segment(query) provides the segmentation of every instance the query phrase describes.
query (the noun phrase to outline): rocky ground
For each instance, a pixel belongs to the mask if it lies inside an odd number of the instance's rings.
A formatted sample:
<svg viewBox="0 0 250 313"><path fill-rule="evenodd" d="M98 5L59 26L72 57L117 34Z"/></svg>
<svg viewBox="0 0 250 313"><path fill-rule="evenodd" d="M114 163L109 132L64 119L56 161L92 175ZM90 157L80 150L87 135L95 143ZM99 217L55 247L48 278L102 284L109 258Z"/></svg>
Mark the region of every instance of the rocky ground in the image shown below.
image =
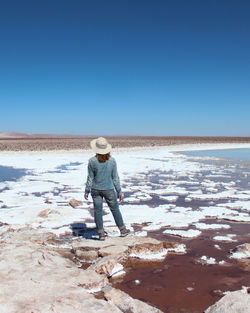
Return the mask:
<svg viewBox="0 0 250 313"><path fill-rule="evenodd" d="M112 287L109 281L112 277L123 275L123 263L133 259L150 259L158 262L168 254L185 253L185 249L177 244L168 242L163 242L147 237L136 237L132 234L125 238L115 237L108 238L104 241L90 240L80 237L66 244L60 244L54 234L36 230L18 225L1 225L0 230L1 247L0 260L0 273L1 277L0 288L0 312L5 313L68 313L72 312L79 313L103 312L158 313L163 312L144 302L132 298L124 292ZM229 293L218 302L206 310L205 313L248 313L250 305L250 296L248 287L243 290ZM238 253L244 253L250 250L250 245L238 248Z"/></svg>
<svg viewBox="0 0 250 313"><path fill-rule="evenodd" d="M215 304L206 310L205 313L249 313L250 303L250 288L244 287L243 286L242 290L231 292L227 294Z"/></svg>
<svg viewBox="0 0 250 313"><path fill-rule="evenodd" d="M222 296L223 292L230 289L221 289L220 295L200 310L192 310L173 308L169 311L166 305L162 307L145 296L141 297L118 288L115 280L124 279L129 271L139 265L144 268L144 262L153 266L162 263L165 257L166 266L164 271L173 272L179 274L177 264L172 261L172 269L170 259L186 259L189 271L193 263L189 263L189 258L195 259L204 272L209 270L217 275L212 267L229 268L235 261L230 261L229 250L231 249L239 267L243 269L246 283L250 264L250 245L246 244L249 232L249 202L250 196L245 186L249 181L248 165L238 168L238 164L225 164L222 169L210 164L185 161L183 156L169 155L166 151L161 154L158 150L157 156L139 152L130 156L117 155L124 184L125 200L121 206L126 221L137 234L122 239L114 232L105 207L105 224L111 236L101 243L93 236L89 239L94 226L90 208L92 203L69 201L70 197L79 196L82 191L82 172L88 158L80 152L78 157L75 152L58 155L54 152L44 154L2 153L1 165L30 169L21 180L1 183L1 194L0 205L1 211L0 234L1 249L0 256L0 313L38 313L55 312L60 313L87 312L161 312L158 308L167 313L202 313L204 309L221 297L219 302L207 309L206 313L248 313L249 297L248 288ZM0 141L11 144L3 150L27 150L81 149L82 138L27 139ZM163 145L171 137L131 137L124 141L124 147L140 145ZM191 242L208 245L204 254L199 254L196 246L192 246ZM109 137L114 146L122 146L122 137ZM146 277L151 293L154 294L152 277L147 272ZM172 136L170 145L181 143L177 140L201 140L197 138L178 138L175 142ZM197 240L182 239L178 240L173 236L194 236L198 234ZM204 301L204 294L200 293L203 299L196 297L199 287L192 291L196 301ZM132 277L137 289L143 289L137 278ZM159 220L154 212L155 205L162 216ZM159 231L158 238L152 239L154 231ZM204 221L205 216L211 216L215 220ZM87 147L91 138L87 137L85 143ZM232 276L223 278L230 280L235 278L231 272ZM166 222L170 223L174 230L167 227ZM172 284L174 280L168 280L167 287ZM240 227L244 229L244 239L241 233ZM128 162L132 168L128 174ZM168 291L164 286L164 298ZM215 227L212 231L205 227ZM242 285L230 290L240 289ZM179 295L178 301L184 301ZM135 210L141 212L135 215ZM202 215L196 219L196 214ZM164 278L159 275L159 281ZM223 203L219 203L223 197Z"/></svg>
<svg viewBox="0 0 250 313"><path fill-rule="evenodd" d="M92 136L64 137L47 136L43 135L44 136L25 136L17 138L15 137L0 137L0 151L30 151L53 150L64 150L85 149L89 149L90 140L97 138ZM250 137L191 137L185 136L179 137L161 136L163 137L155 136L107 136L107 138L114 148L138 147L164 146L184 144L219 143L250 143Z"/></svg>
<svg viewBox="0 0 250 313"><path fill-rule="evenodd" d="M58 244L55 234L36 231L27 227L3 225L0 228L1 247L0 264L1 281L0 286L0 312L5 313L40 313L55 312L59 313L82 312L88 313L95 312L145 312L160 313L161 311L143 302L134 299L125 293L112 287L109 281L110 277L124 274L122 263L131 258L143 258L147 256L153 259L171 253L178 253L178 245L165 242L160 242L152 238L129 236L125 238L118 237L108 238L103 242L96 240L87 240L81 237L71 242L67 246ZM102 291L102 299L97 299L93 293Z"/></svg>

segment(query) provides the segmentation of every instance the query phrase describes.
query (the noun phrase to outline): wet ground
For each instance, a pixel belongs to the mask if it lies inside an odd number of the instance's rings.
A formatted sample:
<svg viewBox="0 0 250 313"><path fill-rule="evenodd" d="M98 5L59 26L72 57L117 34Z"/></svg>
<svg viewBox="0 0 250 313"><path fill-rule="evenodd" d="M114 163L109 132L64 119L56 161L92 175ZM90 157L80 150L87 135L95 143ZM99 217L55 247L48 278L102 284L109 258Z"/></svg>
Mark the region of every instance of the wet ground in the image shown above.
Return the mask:
<svg viewBox="0 0 250 313"><path fill-rule="evenodd" d="M148 235L162 240L183 243L187 246L187 254L183 255L168 255L165 260L154 264L144 262L133 267L129 266L125 277L121 280L113 280L113 284L133 297L149 303L159 308L164 312L171 313L183 312L188 313L201 313L208 307L216 302L222 296L224 291L231 291L241 289L242 286L249 286L250 282L250 273L240 262L230 258L230 250L235 248L235 242L225 243L217 243L211 239L217 231L204 231L200 238L190 239L185 239L159 234L159 232L149 232ZM237 245L249 241L249 237L250 225L241 223L229 223L232 227L231 231L238 234L238 238ZM218 261L224 261L224 265L216 264L207 264L200 259L204 255L208 257L212 257ZM214 244L217 244L220 248L216 248Z"/></svg>
<svg viewBox="0 0 250 313"><path fill-rule="evenodd" d="M240 260L232 259L230 251L239 245L250 241L250 223L236 222L223 219L206 218L198 222L208 224L229 224L229 229L216 229L202 230L202 234L198 237L189 239L162 233L166 227L156 231L148 231L148 235L161 240L183 243L187 246L187 253L183 255L168 255L163 262L150 263L146 262L140 262L136 264L125 264L126 274L122 279L113 279L112 282L115 287L119 288L132 296L155 306L167 313L202 313L207 308L221 298L224 292L241 289L241 286L250 286L250 279L249 262L245 263ZM176 178L186 182L183 186L188 190L203 188L200 183L209 177L209 182L220 183L228 183L233 181L238 191L249 190L249 162L221 160L201 160L195 158L191 161L213 164L219 169L215 172L211 171L200 173L193 177L193 185L186 184L191 180L187 177ZM199 207L227 203L233 200L226 199L210 200L200 200L196 199L186 202L184 196L179 195L174 204L181 207L190 207L194 210L199 210ZM160 172L143 173L152 189L157 188L167 176L171 177L171 172L166 173ZM152 195L152 199L142 202L155 207L167 202L156 195ZM216 236L225 236L230 233L234 235L234 242L216 241L212 238ZM200 258L204 256L215 259L216 264L209 264ZM225 191L225 185L216 184L217 191ZM136 231L143 229L142 225L133 225ZM141 179L133 179L133 184L140 184ZM187 229L196 229L192 224ZM167 194L172 197L175 194ZM237 212L243 212L239 208ZM204 188L203 193L207 192Z"/></svg>
<svg viewBox="0 0 250 313"><path fill-rule="evenodd" d="M148 235L163 240L184 243L188 252L184 255L168 255L163 262L152 262L148 263L136 261L132 264L125 264L126 274L122 280L114 279L112 283L132 296L159 307L163 312L174 313L201 313L209 306L214 303L222 296L224 291L240 289L242 285L250 285L249 266L240 261L230 258L230 250L243 243L249 242L250 224L242 220L238 223L232 220L241 214L248 214L245 208L240 205L232 210L234 216L230 215L220 219L208 217L204 215L204 219L200 219L198 223L213 224L228 224L230 229L203 229L198 237L189 239L164 233L165 230L197 230L195 223L191 223L187 226L179 228L165 222L165 226L152 229L147 229ZM202 159L198 157L189 157L192 164L197 165L198 169L192 170L192 166L188 168L165 170L147 170L140 173L123 181L123 188L125 192L125 198L121 206L125 206L123 210L124 215L127 206L139 205L146 205L151 208L155 208L155 215L157 215L157 208L163 205L170 205L162 219L167 219L170 213L175 213L178 208L182 210L189 209L193 212L201 212L204 207L212 208L220 204L225 206L239 200L238 195L245 196L245 201L249 201L248 196L250 176L250 163L236 160ZM66 243L76 236L82 236L86 238L92 238L97 233L94 228L87 228L86 223L93 223L93 213L92 204L84 209L91 213L88 219L70 224L72 233L61 236L61 241ZM48 199L58 196L55 202L57 209L65 207L68 203L67 199L61 200L59 196L68 192L78 195L81 189L72 190L70 185L59 184L48 195L49 191L30 193L35 199L42 197ZM49 174L66 173L70 170L75 173L75 166L79 166L83 163L73 162L63 164L48 172ZM135 231L144 230L147 226L151 226L150 218L143 224L132 224ZM215 236L226 236L233 233L233 241L226 242L213 240ZM232 190L237 192L228 196L213 199L213 195ZM208 264L200 257L215 258L217 264ZM160 162L168 164L169 158L160 158ZM83 264L82 269L87 268L88 264ZM109 213L105 207L105 217ZM68 225L59 225L58 230L62 227ZM137 213L143 215L143 211ZM201 199L200 195L206 196ZM218 263L224 261L223 265Z"/></svg>
<svg viewBox="0 0 250 313"><path fill-rule="evenodd" d="M0 182L11 181L15 181L20 178L26 175L27 171L24 169L18 169L11 167L1 166L0 164Z"/></svg>
<svg viewBox="0 0 250 313"><path fill-rule="evenodd" d="M167 313L200 313L213 304L222 296L224 291L235 290L241 289L242 286L248 286L250 281L250 273L241 269L236 265L225 266L217 265L203 265L195 262L194 252L191 250L186 255L180 256L169 256L158 267L154 267L150 264L134 267L128 271L122 282L114 282L114 286L121 289L135 298L139 299L157 307Z"/></svg>

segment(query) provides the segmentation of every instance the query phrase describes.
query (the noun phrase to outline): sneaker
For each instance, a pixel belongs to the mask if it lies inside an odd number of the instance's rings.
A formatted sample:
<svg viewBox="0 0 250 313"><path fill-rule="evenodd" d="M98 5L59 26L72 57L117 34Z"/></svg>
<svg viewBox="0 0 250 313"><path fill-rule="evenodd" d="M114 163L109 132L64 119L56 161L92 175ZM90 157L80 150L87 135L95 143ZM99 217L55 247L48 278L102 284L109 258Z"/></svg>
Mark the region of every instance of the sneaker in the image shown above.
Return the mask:
<svg viewBox="0 0 250 313"><path fill-rule="evenodd" d="M126 235L130 234L130 230L125 228L124 227L121 231L120 229L120 236L123 237L128 236Z"/></svg>
<svg viewBox="0 0 250 313"><path fill-rule="evenodd" d="M105 237L105 233L104 232L100 232L99 235L99 239L100 241L104 241L106 236Z"/></svg>

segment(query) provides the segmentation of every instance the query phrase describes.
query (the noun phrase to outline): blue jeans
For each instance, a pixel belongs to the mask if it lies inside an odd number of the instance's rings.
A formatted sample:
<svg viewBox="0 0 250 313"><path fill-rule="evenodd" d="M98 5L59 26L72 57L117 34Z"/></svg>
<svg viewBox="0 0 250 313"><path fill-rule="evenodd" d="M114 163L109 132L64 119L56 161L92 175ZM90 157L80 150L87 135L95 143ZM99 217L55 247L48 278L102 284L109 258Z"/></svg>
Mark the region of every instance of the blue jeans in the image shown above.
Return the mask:
<svg viewBox="0 0 250 313"><path fill-rule="evenodd" d="M115 222L119 229L123 228L124 226L123 218L122 217L117 199L117 195L114 189L104 190L98 190L92 189L91 191L91 195L93 199L94 207L94 217L97 229L99 233L103 231L104 230L103 225L103 198L105 199L113 215Z"/></svg>

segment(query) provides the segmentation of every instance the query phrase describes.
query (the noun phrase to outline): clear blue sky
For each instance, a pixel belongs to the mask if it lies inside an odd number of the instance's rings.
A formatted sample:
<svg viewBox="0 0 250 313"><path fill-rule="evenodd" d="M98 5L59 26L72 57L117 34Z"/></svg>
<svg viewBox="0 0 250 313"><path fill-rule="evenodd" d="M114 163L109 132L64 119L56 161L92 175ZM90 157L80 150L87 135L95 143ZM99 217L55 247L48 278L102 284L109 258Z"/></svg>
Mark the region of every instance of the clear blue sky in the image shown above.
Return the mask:
<svg viewBox="0 0 250 313"><path fill-rule="evenodd" d="M0 2L0 131L13 131L35 133L52 133L118 135L234 135L250 136L250 1L234 0L196 0L112 0L6 0Z"/></svg>

